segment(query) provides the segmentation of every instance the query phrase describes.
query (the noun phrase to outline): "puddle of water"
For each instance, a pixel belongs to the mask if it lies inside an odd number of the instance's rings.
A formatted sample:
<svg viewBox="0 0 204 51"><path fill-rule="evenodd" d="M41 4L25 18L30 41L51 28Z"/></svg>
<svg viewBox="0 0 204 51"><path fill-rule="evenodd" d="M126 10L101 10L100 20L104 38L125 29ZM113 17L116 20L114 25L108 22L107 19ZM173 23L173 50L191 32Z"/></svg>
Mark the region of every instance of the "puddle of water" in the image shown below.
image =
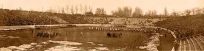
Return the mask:
<svg viewBox="0 0 204 51"><path fill-rule="evenodd" d="M92 45L97 45L95 43L91 42L86 42Z"/></svg>
<svg viewBox="0 0 204 51"><path fill-rule="evenodd" d="M96 49L101 51L102 50L110 50L106 47L95 47Z"/></svg>
<svg viewBox="0 0 204 51"><path fill-rule="evenodd" d="M55 41L49 40L49 42L62 44L65 45L82 45L82 43L75 42L65 41Z"/></svg>
<svg viewBox="0 0 204 51"><path fill-rule="evenodd" d="M36 43L32 43L30 44L23 44L19 46L14 46L4 47L0 48L0 51L14 51L12 50L19 51L24 51L29 49L33 47L35 47L33 46L38 44Z"/></svg>
<svg viewBox="0 0 204 51"><path fill-rule="evenodd" d="M151 41L147 42L147 46L140 46L139 48L143 49L147 49L149 51L158 51L157 47L159 46L159 40L160 42L159 38L160 34L156 33L156 34L151 37L150 36L150 40Z"/></svg>
<svg viewBox="0 0 204 51"><path fill-rule="evenodd" d="M19 38L21 37L10 36L4 35L0 35L0 38L12 38L10 39L15 38Z"/></svg>
<svg viewBox="0 0 204 51"><path fill-rule="evenodd" d="M0 51L13 51L11 49L7 48L0 48Z"/></svg>
<svg viewBox="0 0 204 51"><path fill-rule="evenodd" d="M43 51L77 51L82 50L80 48L76 47L69 46L63 45L59 46L57 46L50 48L46 50Z"/></svg>

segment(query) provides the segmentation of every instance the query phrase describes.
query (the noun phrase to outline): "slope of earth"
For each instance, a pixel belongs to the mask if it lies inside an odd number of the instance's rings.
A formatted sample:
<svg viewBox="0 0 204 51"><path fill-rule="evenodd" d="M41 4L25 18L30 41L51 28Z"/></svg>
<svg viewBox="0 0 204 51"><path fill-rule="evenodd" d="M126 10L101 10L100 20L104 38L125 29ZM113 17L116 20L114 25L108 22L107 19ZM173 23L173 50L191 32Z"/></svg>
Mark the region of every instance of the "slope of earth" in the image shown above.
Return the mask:
<svg viewBox="0 0 204 51"><path fill-rule="evenodd" d="M204 21L204 15L196 15L198 16L193 16L181 17L177 17L168 19L164 21L162 21L155 23L156 25L157 26L169 29L173 31L175 31L176 35L177 33L178 38L182 38L190 36L197 34L203 34L204 32L204 28L203 30L204 26L204 23L203 25Z"/></svg>
<svg viewBox="0 0 204 51"><path fill-rule="evenodd" d="M197 38L199 35L201 38L204 34L203 35L204 29L203 30L204 26L204 15L195 15L193 16L177 17L175 17L162 21L155 23L156 25L157 26L169 29L175 32L175 33L177 37L177 41L178 42L174 43L178 45L175 45L175 50L181 51L184 50L188 50L186 51L191 50L198 51L203 50L203 45L204 45L202 37L199 41L199 38ZM195 48L193 49L189 49L189 47L191 48ZM201 45L198 45L199 44Z"/></svg>
<svg viewBox="0 0 204 51"><path fill-rule="evenodd" d="M38 24L42 25L43 23L43 25L48 24L57 24L58 22L52 19L50 19L50 15L53 15L53 13L41 12L34 11L30 11L16 10L2 9L0 9L0 25L3 26L1 25L5 26L9 26L20 25L31 25Z"/></svg>

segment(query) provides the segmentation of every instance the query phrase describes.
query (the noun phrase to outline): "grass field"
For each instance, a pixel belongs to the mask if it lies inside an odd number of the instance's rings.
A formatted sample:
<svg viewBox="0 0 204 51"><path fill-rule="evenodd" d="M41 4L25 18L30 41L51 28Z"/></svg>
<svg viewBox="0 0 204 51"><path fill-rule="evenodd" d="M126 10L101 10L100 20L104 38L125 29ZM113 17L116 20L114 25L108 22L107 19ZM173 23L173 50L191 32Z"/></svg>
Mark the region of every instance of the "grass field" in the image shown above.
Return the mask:
<svg viewBox="0 0 204 51"><path fill-rule="evenodd" d="M18 38L0 38L1 41L0 42L1 43L0 46L1 47L18 46L23 44L38 43L45 42L49 40L58 41L70 41L83 43L83 45L81 46L76 46L87 50L95 47L106 47L110 50L122 49L127 50L143 50L138 48L141 46L146 46L146 44L145 44L149 39L150 35L147 33L142 32L126 31L116 31L104 30L100 31L96 30L90 30L85 27L79 27L77 28L63 28L59 29L43 30L36 30L34 31L30 30L26 30L8 31L1 31L0 35L4 35L9 36L20 37ZM49 39L48 37L37 37L35 33L39 32L42 31L51 31L59 33L57 36ZM118 32L122 33L122 37L120 38L115 38L107 37L107 32ZM39 51L44 50L47 48L55 46L56 45L52 43L49 45L43 46L44 48L45 49L37 48ZM93 45L89 45L88 41L89 42L92 42L96 44L101 44L104 46ZM34 32L34 36L33 34Z"/></svg>

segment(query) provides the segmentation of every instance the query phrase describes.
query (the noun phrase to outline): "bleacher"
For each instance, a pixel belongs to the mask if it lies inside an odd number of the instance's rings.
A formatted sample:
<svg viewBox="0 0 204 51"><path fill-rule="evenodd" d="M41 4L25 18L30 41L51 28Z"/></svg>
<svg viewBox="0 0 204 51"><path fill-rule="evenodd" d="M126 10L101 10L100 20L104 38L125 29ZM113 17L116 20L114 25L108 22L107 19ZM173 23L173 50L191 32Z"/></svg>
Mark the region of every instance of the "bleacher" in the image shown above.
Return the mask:
<svg viewBox="0 0 204 51"><path fill-rule="evenodd" d="M196 35L196 36L189 37L184 39L185 40L179 40L179 46L178 51L203 51L204 49L204 36L200 35Z"/></svg>

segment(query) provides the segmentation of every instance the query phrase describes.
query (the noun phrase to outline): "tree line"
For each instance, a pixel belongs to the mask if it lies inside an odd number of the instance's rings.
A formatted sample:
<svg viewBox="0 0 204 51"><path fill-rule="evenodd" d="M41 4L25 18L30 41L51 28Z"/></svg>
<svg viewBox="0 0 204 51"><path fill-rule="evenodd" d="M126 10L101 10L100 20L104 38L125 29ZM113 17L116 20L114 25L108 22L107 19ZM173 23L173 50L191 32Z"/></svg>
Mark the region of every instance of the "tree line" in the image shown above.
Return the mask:
<svg viewBox="0 0 204 51"><path fill-rule="evenodd" d="M174 16L172 17L183 16L198 15L204 14L204 8L199 8L187 9L184 11L171 11L171 12L166 8L163 9L162 13L157 13L159 12L155 10L151 10L145 11L139 7L132 8L130 7L124 6L126 7L120 7L116 9L118 10L115 10L111 11L111 15L109 15L107 14L105 9L103 8L96 8L93 12L93 8L90 6L82 5L78 5L80 6L66 6L63 8L57 9L59 10L51 9L46 10L46 12L57 13L67 14L71 15L75 15L90 16L104 16L119 17L170 17ZM20 7L18 8L16 9L18 10L22 10L22 8Z"/></svg>
<svg viewBox="0 0 204 51"><path fill-rule="evenodd" d="M158 11L154 10L142 11L144 10L139 7L132 8L130 7L119 7L118 9L111 12L112 14L108 16L121 17L162 17L177 16L184 16L197 15L204 14L204 8L200 8L188 9L184 11L174 11L170 12L167 8L164 8L162 12L164 13L158 13ZM85 15L94 16L92 15L97 16L107 16L106 10L103 8L96 8L96 9L94 12L93 9L89 6L85 6L79 5L81 6L68 6L64 8L60 9L57 11L55 11L51 9L46 12L62 13L74 15Z"/></svg>

